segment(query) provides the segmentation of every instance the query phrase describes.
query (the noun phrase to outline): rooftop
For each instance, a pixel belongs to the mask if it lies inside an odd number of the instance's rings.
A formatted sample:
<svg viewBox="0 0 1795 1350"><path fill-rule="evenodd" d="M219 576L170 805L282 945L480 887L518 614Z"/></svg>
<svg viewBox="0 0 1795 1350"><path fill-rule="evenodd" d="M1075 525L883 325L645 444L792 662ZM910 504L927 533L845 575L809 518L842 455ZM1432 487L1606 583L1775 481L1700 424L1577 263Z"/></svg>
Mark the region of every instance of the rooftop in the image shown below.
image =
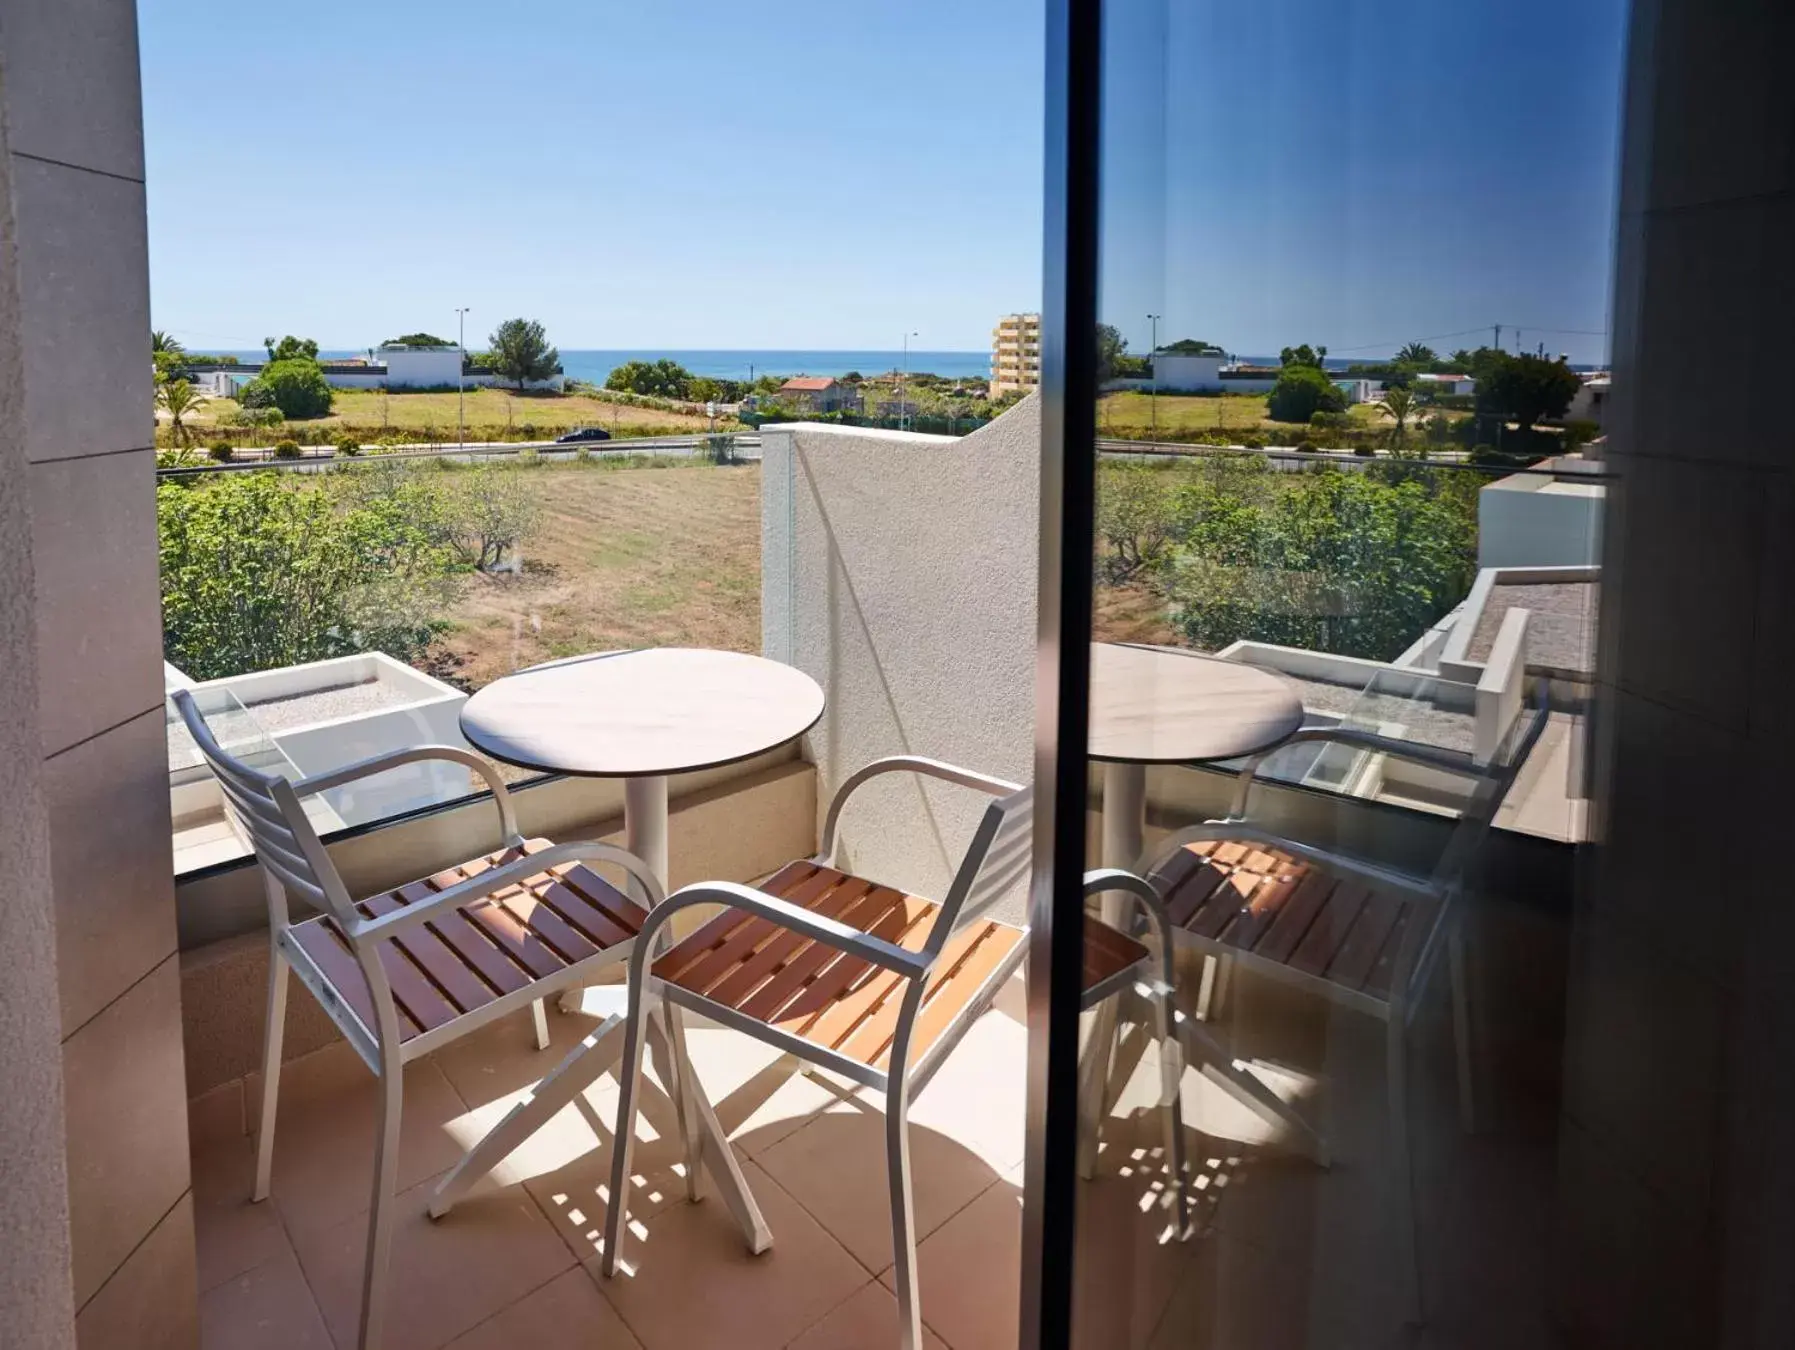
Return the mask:
<svg viewBox="0 0 1795 1350"><path fill-rule="evenodd" d="M818 392L825 391L835 386L838 381L829 377L793 377L780 386L782 391L786 390L808 392Z"/></svg>
<svg viewBox="0 0 1795 1350"><path fill-rule="evenodd" d="M1542 583L1499 582L1491 587L1466 651L1467 659L1480 662L1488 657L1504 617L1511 609L1522 608L1530 611L1526 658L1529 665L1566 673L1588 673L1594 670L1600 584L1589 580Z"/></svg>

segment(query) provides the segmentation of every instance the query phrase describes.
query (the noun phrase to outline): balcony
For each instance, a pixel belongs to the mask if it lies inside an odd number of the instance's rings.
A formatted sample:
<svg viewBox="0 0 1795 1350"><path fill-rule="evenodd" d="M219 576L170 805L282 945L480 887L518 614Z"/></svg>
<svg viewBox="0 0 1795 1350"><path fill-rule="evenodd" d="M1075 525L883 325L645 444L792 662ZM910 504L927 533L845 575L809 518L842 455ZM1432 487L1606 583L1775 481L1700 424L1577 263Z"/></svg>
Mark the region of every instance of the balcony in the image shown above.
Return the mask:
<svg viewBox="0 0 1795 1350"><path fill-rule="evenodd" d="M876 1346L896 1343L880 1098L712 1023L691 1028L694 1060L776 1237L770 1253L750 1258L722 1203L687 1204L669 1097L653 1082L635 1172L636 1271L613 1280L597 1273L618 1087L608 1072L440 1223L423 1214L433 1183L598 1021L552 1009L553 1050L537 1052L521 1013L409 1067L389 1346L607 1343L651 1348ZM756 476L759 650L818 679L829 711L800 746L673 781L670 880L754 879L816 848L819 810L852 767L897 750L934 753L1020 780L1030 768L1036 527L1037 413L1031 402L962 441L814 426L766 427L759 467L636 471ZM1093 1179L1081 1187L1080 1345L1278 1344L1280 1319L1378 1334L1401 1322L1393 1249L1365 1187L1388 1161L1377 1030L1282 987L1242 976L1222 1024L1282 1098L1329 1117L1337 1162L1325 1173L1293 1157L1293 1140L1199 1071L1185 1070L1179 1090L1205 1231L1175 1243L1164 1225L1156 1051L1130 1039ZM1441 1110L1421 1113L1436 1189L1482 1216L1476 1226L1422 1217L1454 1279L1436 1293L1440 1322L1467 1316L1530 1237L1527 1214L1550 1184L1552 1138L1550 1094L1515 1067L1550 1049L1534 976L1564 959L1561 932L1536 913L1563 904L1579 820L1580 670L1563 663L1565 613L1544 613L1533 581L1470 569L1465 593L1378 658L1237 635L1217 654L1278 671L1298 686L1312 724L1344 724L1470 752L1500 739L1516 714L1525 677L1548 665L1562 703L1526 788L1500 821L1476 957L1490 999L1488 1089L1510 1126L1463 1136ZM373 1081L304 995L294 995L271 1203L248 1204L265 946L255 871L214 836L211 854L192 853L178 892L202 1318L208 1350L271 1344L353 1345L373 1131ZM969 1350L1015 1344L1027 1040L1020 976L997 999L915 1103L912 1118L922 1303L933 1345ZM390 739L452 738L461 690L375 654L208 682L207 694L242 751L310 772L309 754L348 756ZM1440 781L1373 756L1282 752L1266 810L1297 838L1351 838L1395 866L1438 850L1461 803ZM412 782L373 799L324 802L318 823L357 894L399 884L492 843L490 811L461 781ZM971 820L957 802L897 793L847 842L857 868L935 896ZM525 834L621 839L618 784L519 774L515 792ZM1142 608L1142 575L1105 565L1098 638L1187 642L1216 616ZM1225 812L1233 780L1219 769L1166 765L1148 774L1148 838ZM1350 636L1369 610L1348 592L1302 579L1293 594L1326 598L1304 630ZM1451 1092L1444 1008L1426 1009L1418 1072L1429 1093ZM1288 1270L1310 1244L1338 1250L1341 1223L1365 1232L1348 1264ZM1128 490L1137 466L1124 458L1105 468L1105 494ZM173 792L200 792L175 743ZM1210 459L1152 471L1204 479ZM1103 800L1093 772L1090 827L1095 839ZM1180 985L1202 983L1201 962L1186 962Z"/></svg>

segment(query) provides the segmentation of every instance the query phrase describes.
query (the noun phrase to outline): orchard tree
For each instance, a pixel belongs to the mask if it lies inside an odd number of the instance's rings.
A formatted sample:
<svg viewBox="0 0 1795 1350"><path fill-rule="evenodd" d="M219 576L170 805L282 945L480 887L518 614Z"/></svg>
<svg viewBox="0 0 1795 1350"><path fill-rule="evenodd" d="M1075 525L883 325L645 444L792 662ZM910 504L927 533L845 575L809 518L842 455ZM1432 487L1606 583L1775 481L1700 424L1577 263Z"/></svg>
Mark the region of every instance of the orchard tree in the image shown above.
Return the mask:
<svg viewBox="0 0 1795 1350"><path fill-rule="evenodd" d="M488 357L492 369L503 378L514 382L520 392L528 382L548 380L554 376L560 364L559 351L548 343L543 325L539 322L515 318L503 321L490 336Z"/></svg>
<svg viewBox="0 0 1795 1350"><path fill-rule="evenodd" d="M626 362L612 370L605 383L607 389L647 396L675 399L686 398L688 389L696 379L686 368L670 359L663 358L653 362L634 360ZM757 390L771 380L771 392L776 393L781 383L778 377L767 376L757 383Z"/></svg>

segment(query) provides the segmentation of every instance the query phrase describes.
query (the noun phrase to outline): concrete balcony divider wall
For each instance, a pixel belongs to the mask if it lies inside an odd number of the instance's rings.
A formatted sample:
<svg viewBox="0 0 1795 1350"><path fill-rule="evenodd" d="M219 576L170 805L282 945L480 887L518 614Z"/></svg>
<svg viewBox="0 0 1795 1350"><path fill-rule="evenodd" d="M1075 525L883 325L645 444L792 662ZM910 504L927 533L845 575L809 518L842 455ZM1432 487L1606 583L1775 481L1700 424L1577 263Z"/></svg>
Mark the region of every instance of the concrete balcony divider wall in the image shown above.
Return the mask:
<svg viewBox="0 0 1795 1350"><path fill-rule="evenodd" d="M871 759L896 753L931 756L1022 782L1029 777L1033 736L1040 420L1038 398L1032 396L984 428L957 439L809 424L763 427L762 612L764 655L795 665L820 681L829 700L824 718L806 740L818 771L817 800L824 809L844 778ZM889 882L939 897L984 803L974 793L897 777L869 784L844 823L844 840L853 866Z"/></svg>
<svg viewBox="0 0 1795 1350"><path fill-rule="evenodd" d="M0 102L4 102L6 244L0 292L0 451L6 457L6 603L0 625L5 665L4 736L10 768L5 799L7 822L5 993L0 995L0 1122L5 1143L0 1210L0 1343L166 1350L196 1345L198 1333L161 680L145 200L136 15L132 0L0 1ZM35 671L36 699L16 671ZM45 939L53 935L53 966L44 970ZM61 1046L44 1046L45 1016ZM19 595L34 602L29 616L15 612ZM48 854L35 846L48 819Z"/></svg>

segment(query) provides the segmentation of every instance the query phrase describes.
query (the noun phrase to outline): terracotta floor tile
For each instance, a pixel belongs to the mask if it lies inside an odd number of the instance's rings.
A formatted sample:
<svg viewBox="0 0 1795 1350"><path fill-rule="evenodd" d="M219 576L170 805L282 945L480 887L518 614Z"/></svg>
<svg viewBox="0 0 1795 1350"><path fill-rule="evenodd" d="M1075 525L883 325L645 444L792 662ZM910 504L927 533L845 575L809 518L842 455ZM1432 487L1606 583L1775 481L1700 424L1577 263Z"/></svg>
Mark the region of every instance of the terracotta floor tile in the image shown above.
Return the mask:
<svg viewBox="0 0 1795 1350"><path fill-rule="evenodd" d="M878 1281L872 1281L790 1344L788 1350L878 1350L883 1347L896 1347L898 1334L897 1306L894 1294ZM948 1350L946 1344L925 1325L924 1332L924 1350Z"/></svg>
<svg viewBox="0 0 1795 1350"><path fill-rule="evenodd" d="M527 1009L504 1017L439 1050L430 1057L469 1107L477 1108L529 1088L558 1065L566 1054L599 1024L597 1019L560 1012L553 998L548 1010L551 1044L545 1051L536 1048L531 1017ZM613 1037L604 1055L606 1064L613 1062L621 1050L621 1036ZM607 1073L605 1083L615 1086Z"/></svg>
<svg viewBox="0 0 1795 1350"><path fill-rule="evenodd" d="M923 1320L955 1350L1013 1350L1018 1341L1022 1201L1019 1191L999 1182L945 1223L919 1247L919 1276ZM880 1278L889 1288L894 1280L889 1270Z"/></svg>
<svg viewBox="0 0 1795 1350"><path fill-rule="evenodd" d="M892 1262L885 1114L858 1097L820 1115L760 1155L759 1163L874 1275L886 1270ZM1000 1178L988 1164L955 1140L926 1127L913 1124L909 1130L913 1201L919 1242Z"/></svg>
<svg viewBox="0 0 1795 1350"><path fill-rule="evenodd" d="M199 1301L202 1350L332 1350L332 1341L297 1261L291 1251L284 1251L269 1262L235 1276L203 1293Z"/></svg>
<svg viewBox="0 0 1795 1350"><path fill-rule="evenodd" d="M440 1223L429 1220L426 1209L434 1178L399 1195L390 1272L389 1309L383 1350L432 1350L504 1309L573 1265L573 1257L527 1195L516 1189L468 1198ZM358 1324L368 1222L364 1212L329 1228L294 1234L294 1246L330 1329L340 1345L353 1344Z"/></svg>
<svg viewBox="0 0 1795 1350"><path fill-rule="evenodd" d="M595 1350L641 1350L641 1346L597 1288L589 1272L576 1267L450 1342L444 1350Z"/></svg>
<svg viewBox="0 0 1795 1350"><path fill-rule="evenodd" d="M744 1170L774 1237L774 1245L759 1257L750 1253L726 1208L719 1202L670 1206L646 1221L645 1234L633 1232L625 1256L626 1272L600 1286L647 1350L775 1350L786 1345L853 1294L865 1280L864 1269L755 1163L744 1161Z"/></svg>
<svg viewBox="0 0 1795 1350"><path fill-rule="evenodd" d="M1024 1110L1027 1051L1026 1029L999 1010L991 1010L981 1017L968 1031L921 1093L913 1098L909 1115L912 1126L930 1129L956 1141L983 1159L996 1174L1021 1162L1025 1149Z"/></svg>
<svg viewBox="0 0 1795 1350"><path fill-rule="evenodd" d="M195 1234L200 1291L204 1291L267 1262L290 1249L278 1212L272 1202L254 1203L250 1200L254 1173L254 1147L252 1141L239 1135L199 1148L192 1158Z"/></svg>
<svg viewBox="0 0 1795 1350"><path fill-rule="evenodd" d="M377 1080L363 1068L358 1075L333 1076L288 1094L285 1081L275 1127L272 1196L291 1235L330 1227L367 1208L373 1177L377 1110ZM403 1190L450 1167L463 1150L447 1127L466 1112L461 1099L435 1064L426 1059L406 1066L398 1183Z"/></svg>

